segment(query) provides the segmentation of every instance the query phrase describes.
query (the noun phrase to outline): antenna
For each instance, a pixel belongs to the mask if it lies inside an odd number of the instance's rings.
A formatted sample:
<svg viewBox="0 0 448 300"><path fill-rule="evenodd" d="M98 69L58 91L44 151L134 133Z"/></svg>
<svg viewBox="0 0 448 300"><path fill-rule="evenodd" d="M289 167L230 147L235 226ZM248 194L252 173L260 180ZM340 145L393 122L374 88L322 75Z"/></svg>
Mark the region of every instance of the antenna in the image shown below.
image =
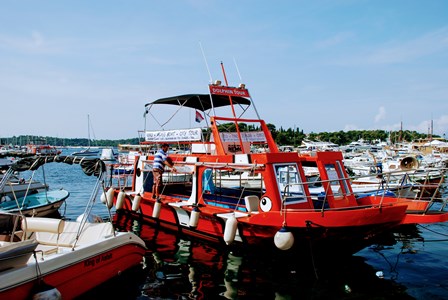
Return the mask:
<svg viewBox="0 0 448 300"><path fill-rule="evenodd" d="M235 57L233 57L234 62L238 75L240 79L240 84L244 82L242 82L242 77L239 71L239 69L235 59ZM255 103L252 98L251 96L249 97L252 104L255 112L259 120L260 119L261 119L256 108Z"/></svg>
<svg viewBox="0 0 448 300"><path fill-rule="evenodd" d="M209 67L207 62L203 48L201 42L199 42L199 44L204 60L210 80L210 83L213 83L213 81Z"/></svg>
<svg viewBox="0 0 448 300"><path fill-rule="evenodd" d="M240 83L242 83L242 77L239 70L238 66L236 62L235 57L233 57L234 62L238 75L240 79Z"/></svg>

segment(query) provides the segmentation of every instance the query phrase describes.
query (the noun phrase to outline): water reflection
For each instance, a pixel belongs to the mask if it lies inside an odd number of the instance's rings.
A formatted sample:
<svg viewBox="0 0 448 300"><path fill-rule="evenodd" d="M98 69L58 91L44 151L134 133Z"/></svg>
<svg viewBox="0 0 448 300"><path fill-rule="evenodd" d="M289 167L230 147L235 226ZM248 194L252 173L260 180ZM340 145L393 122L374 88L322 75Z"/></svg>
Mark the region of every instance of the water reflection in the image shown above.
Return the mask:
<svg viewBox="0 0 448 300"><path fill-rule="evenodd" d="M406 294L416 299L447 299L448 291L448 262L446 259L446 249L448 246L447 223L436 223L438 224L415 225L403 227L393 233L396 243L393 245L377 244L366 249L357 254L367 258L366 262L383 274L385 279L395 282L407 287Z"/></svg>
<svg viewBox="0 0 448 300"><path fill-rule="evenodd" d="M355 298L364 299L398 297L402 299L412 299L406 293L406 288L397 283L392 279L381 278L373 267L366 263L365 258L358 256L340 257L333 254L332 249L328 249L328 256L310 261L293 253L263 249L242 249L230 251L225 248L199 242L182 236L156 229L137 220L130 219L124 214L116 214L116 223L121 229L134 231L146 241L148 249L143 268L144 275L138 279L137 297L132 296L125 299L290 299L351 299ZM383 245L392 245L397 242L388 235Z"/></svg>

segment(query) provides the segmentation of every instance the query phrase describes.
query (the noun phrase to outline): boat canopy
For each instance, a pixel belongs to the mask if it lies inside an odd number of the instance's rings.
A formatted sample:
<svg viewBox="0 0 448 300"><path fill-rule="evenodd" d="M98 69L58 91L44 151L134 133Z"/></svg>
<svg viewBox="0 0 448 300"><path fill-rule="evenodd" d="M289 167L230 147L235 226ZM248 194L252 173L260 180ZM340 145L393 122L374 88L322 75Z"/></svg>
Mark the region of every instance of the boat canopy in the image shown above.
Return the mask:
<svg viewBox="0 0 448 300"><path fill-rule="evenodd" d="M56 162L70 164L79 164L85 174L89 176L93 175L98 177L104 172L106 172L106 165L101 159L97 158L92 158L71 156L49 155L44 156L37 156L24 158L14 163L10 168L14 171L25 171L30 170L32 171L37 169L41 166L47 163Z"/></svg>
<svg viewBox="0 0 448 300"><path fill-rule="evenodd" d="M159 99L145 105L145 107L151 106L155 104L164 104L182 106L193 108L202 111L207 111L213 107L215 108L230 105L229 96L220 95L212 94L214 95L206 94L186 94L182 95ZM234 104L245 105L249 106L252 102L248 99L243 97L236 96L232 96L232 103Z"/></svg>

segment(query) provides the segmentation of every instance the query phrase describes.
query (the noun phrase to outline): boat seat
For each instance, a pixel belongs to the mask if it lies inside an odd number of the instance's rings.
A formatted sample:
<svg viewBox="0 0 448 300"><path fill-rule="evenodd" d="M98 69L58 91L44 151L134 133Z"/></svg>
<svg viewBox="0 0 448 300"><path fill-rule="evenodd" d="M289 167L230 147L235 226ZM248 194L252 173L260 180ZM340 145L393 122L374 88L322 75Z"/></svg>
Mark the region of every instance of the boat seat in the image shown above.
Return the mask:
<svg viewBox="0 0 448 300"><path fill-rule="evenodd" d="M234 218L246 217L250 215L247 213L237 211L233 211L235 212L232 212L216 214L216 216L221 218L225 220L226 220L233 215L236 217Z"/></svg>
<svg viewBox="0 0 448 300"><path fill-rule="evenodd" d="M258 213L259 201L260 201L258 196L254 195L249 195L251 196L246 196L244 197L246 208L249 213Z"/></svg>
<svg viewBox="0 0 448 300"><path fill-rule="evenodd" d="M114 235L114 230L112 224L107 222L103 223L85 223L79 235L78 241L75 240L78 235L78 231L81 223L72 221L68 221L70 222L65 222L64 230L59 233L48 231L40 231L36 232L36 240L43 245L71 247L78 245L88 244L94 242L98 241L99 238L110 236Z"/></svg>
<svg viewBox="0 0 448 300"><path fill-rule="evenodd" d="M81 245L90 243L98 241L99 238L110 236L114 235L114 230L112 224L107 222L103 223L85 223L79 235L78 241L76 243L76 238L80 227L80 223L76 222L66 222L66 227L59 237L59 241L60 245L72 247L75 245ZM45 239L46 243L50 243L55 241L56 236L54 234L42 232L38 238Z"/></svg>
<svg viewBox="0 0 448 300"><path fill-rule="evenodd" d="M173 202L167 203L171 206L179 207L193 205L187 201L181 201L179 202Z"/></svg>
<svg viewBox="0 0 448 300"><path fill-rule="evenodd" d="M46 218L40 217L34 217L28 218L24 217L21 222L21 226L24 233L23 236L24 240L31 233L45 232L50 233L57 235L61 234L64 231L65 221L61 219Z"/></svg>
<svg viewBox="0 0 448 300"><path fill-rule="evenodd" d="M35 240L39 243L37 250L41 251L44 254L48 254L58 252L59 246L61 246L60 242L60 235L63 231L65 226L65 221L61 219L48 218L38 217L34 217L28 218L24 217L22 220L21 225L23 232L23 240L30 237L33 232L35 235ZM47 234L54 235L54 242L47 244L52 247L39 247L46 244L45 241L40 238L40 234L44 234L43 233Z"/></svg>

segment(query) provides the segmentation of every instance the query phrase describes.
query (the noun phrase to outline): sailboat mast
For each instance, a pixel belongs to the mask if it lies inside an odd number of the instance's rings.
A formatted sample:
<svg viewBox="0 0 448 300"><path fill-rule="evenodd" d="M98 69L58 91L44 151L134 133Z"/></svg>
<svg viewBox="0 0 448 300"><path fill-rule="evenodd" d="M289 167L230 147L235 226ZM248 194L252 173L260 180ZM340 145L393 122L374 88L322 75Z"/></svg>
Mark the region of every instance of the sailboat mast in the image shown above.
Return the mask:
<svg viewBox="0 0 448 300"><path fill-rule="evenodd" d="M88 113L87 117L88 121L87 125L88 123L88 148L90 148L90 118Z"/></svg>

